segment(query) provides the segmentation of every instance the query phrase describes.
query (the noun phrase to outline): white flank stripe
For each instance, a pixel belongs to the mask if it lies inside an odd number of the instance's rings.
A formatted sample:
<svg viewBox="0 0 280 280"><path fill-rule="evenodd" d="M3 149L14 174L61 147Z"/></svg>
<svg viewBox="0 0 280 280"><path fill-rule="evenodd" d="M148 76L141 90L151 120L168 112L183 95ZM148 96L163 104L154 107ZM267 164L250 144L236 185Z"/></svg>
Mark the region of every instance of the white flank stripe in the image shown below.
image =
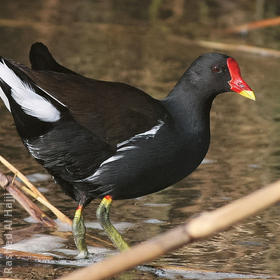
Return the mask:
<svg viewBox="0 0 280 280"><path fill-rule="evenodd" d="M135 135L137 136L135 137L139 137L146 136L149 138L152 137L150 138L154 138L159 129L164 125L164 122L161 120L157 121L159 122L159 124L153 127L149 130L143 133Z"/></svg>
<svg viewBox="0 0 280 280"><path fill-rule="evenodd" d="M104 165L117 160L123 157L123 155L116 155L114 156L113 156L109 158L103 162L101 164L99 167L99 168L103 166L104 166Z"/></svg>
<svg viewBox="0 0 280 280"><path fill-rule="evenodd" d="M83 179L79 180L76 181L78 182L92 182L94 181L101 175L102 171L98 169L95 173Z"/></svg>
<svg viewBox="0 0 280 280"><path fill-rule="evenodd" d="M106 169L106 164L116 161L124 157L124 154L120 152L124 152L140 148L136 145L132 145L124 146L134 140L141 138L145 139L154 138L157 133L159 130L164 124L165 123L161 120L158 121L159 124L153 127L149 130L140 134L138 134L127 140L122 142L117 145L118 149L117 150L117 154L109 158L103 162L101 164L95 173L83 179L79 180L76 181L79 182L92 182L98 178Z"/></svg>
<svg viewBox="0 0 280 280"><path fill-rule="evenodd" d="M145 132L138 134L137 134L131 138L122 142L118 144L117 143L117 147L122 147L122 146L127 144L134 140L141 138L147 139L152 138L154 138L157 133L159 130L164 124L165 123L161 120L158 121L159 124L153 127L149 130Z"/></svg>
<svg viewBox="0 0 280 280"><path fill-rule="evenodd" d="M7 66L3 60L0 64L0 78L11 87L11 94L14 99L21 107L25 113L46 122L57 122L60 118L60 113L55 106L51 104L48 100L39 95L33 90L29 84L25 83Z"/></svg>
<svg viewBox="0 0 280 280"><path fill-rule="evenodd" d="M0 89L0 97L3 101L6 107L9 111L11 111L10 106L8 99L1 88Z"/></svg>
<svg viewBox="0 0 280 280"><path fill-rule="evenodd" d="M123 157L123 155L116 155L109 158L103 162L101 164L96 172L89 176L83 179L75 181L78 182L91 182L98 178L102 173L105 169L104 165L105 165L111 162L116 161Z"/></svg>
<svg viewBox="0 0 280 280"><path fill-rule="evenodd" d="M117 149L117 152L121 152L131 150L139 148L136 146L125 146L119 149Z"/></svg>

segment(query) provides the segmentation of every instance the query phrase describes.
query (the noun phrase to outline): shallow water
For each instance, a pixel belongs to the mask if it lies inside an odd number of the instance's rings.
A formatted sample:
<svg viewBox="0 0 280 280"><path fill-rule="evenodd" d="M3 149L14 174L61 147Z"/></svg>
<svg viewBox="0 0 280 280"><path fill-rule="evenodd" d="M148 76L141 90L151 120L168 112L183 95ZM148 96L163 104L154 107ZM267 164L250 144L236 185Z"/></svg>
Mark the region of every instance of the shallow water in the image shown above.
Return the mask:
<svg viewBox="0 0 280 280"><path fill-rule="evenodd" d="M274 17L280 4L276 1L267 2L262 12L251 1L225 1L193 1L114 1L34 0L26 1L14 0L1 2L0 19L0 31L1 37L0 54L28 65L29 46L36 41L41 41L48 45L56 58L63 64L76 71L98 79L126 82L142 89L160 99L169 92L190 63L199 55L214 50L187 45L179 39L199 39L256 45L271 48L280 48L279 42L280 28L276 27L255 31L242 35L226 36L217 31L235 23L239 24L254 20L259 17ZM189 217L206 210L212 210L278 179L280 171L280 144L279 59L240 52L224 51L238 60L245 80L255 90L257 103L233 94L223 94L215 100L211 114L212 141L207 160L189 177L163 191L137 199L114 202L111 216L129 243L134 244L181 224ZM280 222L279 204L206 241L194 243L162 257L153 263L163 267L170 267L162 272L140 267L115 278L120 279L227 279L247 277L251 278L280 274ZM87 262L68 262L76 252L71 234L64 227L53 233L31 222L28 214L17 204L13 205L13 249L50 254L62 257L60 262L51 264L13 263L13 274L4 276L26 279L52 279L73 270ZM0 102L0 152L26 175L46 173L26 152L15 131L12 118ZM71 218L77 205L50 180L38 183L48 199ZM96 222L95 213L98 201L94 201L87 207L85 215L89 234L106 239ZM113 252L109 246L96 242L92 237L88 237L91 251L96 253L96 261ZM6 265L3 259L2 268Z"/></svg>

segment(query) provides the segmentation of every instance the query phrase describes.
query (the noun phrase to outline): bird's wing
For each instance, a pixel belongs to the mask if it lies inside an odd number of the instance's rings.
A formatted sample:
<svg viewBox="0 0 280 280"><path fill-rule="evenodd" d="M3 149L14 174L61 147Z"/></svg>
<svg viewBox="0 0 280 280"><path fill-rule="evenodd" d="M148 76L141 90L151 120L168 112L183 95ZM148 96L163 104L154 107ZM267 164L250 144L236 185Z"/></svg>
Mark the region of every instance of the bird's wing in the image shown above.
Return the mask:
<svg viewBox="0 0 280 280"><path fill-rule="evenodd" d="M38 71L32 70L25 66L11 61L9 61L13 66L23 72L38 86L43 89L56 99L67 106L71 114L78 123L94 133L104 141L114 147L119 143L125 141L138 134L149 130L153 127L157 125L160 120L164 121L168 117L168 113L159 101L153 98L137 88L122 83L108 82L100 81L73 74L48 71Z"/></svg>

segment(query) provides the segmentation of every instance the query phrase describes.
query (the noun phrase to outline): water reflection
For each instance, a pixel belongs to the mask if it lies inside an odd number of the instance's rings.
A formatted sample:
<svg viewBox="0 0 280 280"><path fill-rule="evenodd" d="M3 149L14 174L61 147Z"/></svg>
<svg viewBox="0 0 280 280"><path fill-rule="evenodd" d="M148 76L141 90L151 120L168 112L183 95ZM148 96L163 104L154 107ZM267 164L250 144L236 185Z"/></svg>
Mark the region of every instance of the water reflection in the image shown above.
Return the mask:
<svg viewBox="0 0 280 280"><path fill-rule="evenodd" d="M142 89L158 98L165 96L196 56L211 50L194 47L168 39L174 35L182 38L195 39L201 38L232 43L245 43L279 49L279 28L256 30L245 35L226 35L218 31L229 26L277 14L279 7L278 1L174 1L94 1L52 0L44 1L32 0L25 2L15 0L2 3L0 12L1 54L28 65L28 49L34 41L42 41L47 44L61 63L83 74L100 79L126 82ZM165 190L139 199L114 202L111 221L118 223L128 222L132 225L124 229L124 236L132 245L182 223L185 219L202 211L214 209L279 178L280 172L279 163L280 113L279 90L279 59L261 57L238 52L230 52L240 63L245 80L252 86L256 93L257 102L253 103L234 94L224 94L215 100L211 114L212 128L212 143L207 158L210 162L204 164L188 178ZM209 240L193 244L161 258L155 262L161 266L171 265L225 272L279 274L280 231L279 209L278 205ZM12 119L0 102L0 152L26 174L41 173L45 172L26 152L15 131ZM33 236L23 231L32 225L34 233L63 238L64 249L74 250L75 246L70 233L50 232L23 219L29 217L18 205L13 212L14 236L27 239ZM75 268L27 264L26 267L15 267L13 276L28 279L32 273L36 279L47 278L51 279ZM76 204L52 183L42 182L37 185L48 189L48 199L72 218ZM86 210L85 216L90 224L96 222L95 211L98 202L94 201ZM153 273L134 271L119 277L144 277L151 280L156 277ZM89 227L89 234L102 236L100 230ZM59 252L67 257L67 251Z"/></svg>

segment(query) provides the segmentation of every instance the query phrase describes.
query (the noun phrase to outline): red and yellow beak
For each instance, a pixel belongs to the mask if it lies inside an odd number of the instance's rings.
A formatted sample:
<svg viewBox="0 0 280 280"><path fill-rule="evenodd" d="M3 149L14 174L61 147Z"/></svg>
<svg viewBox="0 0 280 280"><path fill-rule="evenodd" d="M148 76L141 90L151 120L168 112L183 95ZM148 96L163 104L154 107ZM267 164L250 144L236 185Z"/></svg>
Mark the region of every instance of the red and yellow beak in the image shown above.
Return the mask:
<svg viewBox="0 0 280 280"><path fill-rule="evenodd" d="M228 58L227 61L227 65L231 76L231 80L229 81L230 89L235 92L236 92L245 97L255 101L256 99L253 91L252 90L242 78L238 64L233 58Z"/></svg>

